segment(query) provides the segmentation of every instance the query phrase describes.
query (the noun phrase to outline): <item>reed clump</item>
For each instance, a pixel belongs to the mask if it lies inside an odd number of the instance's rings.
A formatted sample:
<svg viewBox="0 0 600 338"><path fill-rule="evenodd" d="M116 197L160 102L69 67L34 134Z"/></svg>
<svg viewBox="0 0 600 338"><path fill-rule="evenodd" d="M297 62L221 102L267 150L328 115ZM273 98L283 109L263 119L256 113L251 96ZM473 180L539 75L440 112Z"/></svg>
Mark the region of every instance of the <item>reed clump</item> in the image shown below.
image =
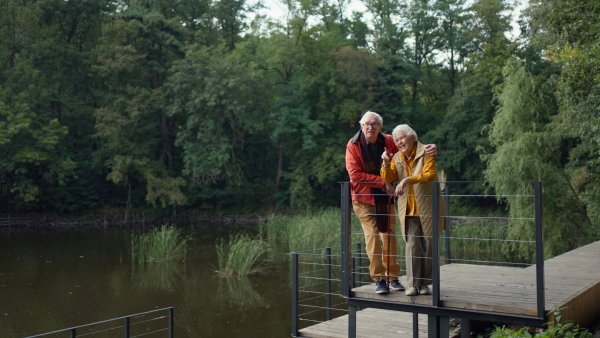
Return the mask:
<svg viewBox="0 0 600 338"><path fill-rule="evenodd" d="M340 208L308 208L296 212L292 214L271 214L260 224L259 229L260 237L264 239L268 242L274 253L279 254L287 254L290 252L308 250L319 248L339 246L340 240Z"/></svg>
<svg viewBox="0 0 600 338"><path fill-rule="evenodd" d="M142 264L145 262L164 262L176 259L185 259L186 256L187 242L191 237L184 234L182 230L174 226L168 225L164 225L159 228L156 228L147 233L141 234L134 234L131 239L132 259L134 263Z"/></svg>
<svg viewBox="0 0 600 338"><path fill-rule="evenodd" d="M261 271L263 267L263 261L260 259L265 255L268 250L267 244L263 241L259 239L254 239L245 234L235 234L229 238L227 244L222 238L217 242L216 247L218 259L218 268L217 272L222 276L234 276L232 275L244 276Z"/></svg>

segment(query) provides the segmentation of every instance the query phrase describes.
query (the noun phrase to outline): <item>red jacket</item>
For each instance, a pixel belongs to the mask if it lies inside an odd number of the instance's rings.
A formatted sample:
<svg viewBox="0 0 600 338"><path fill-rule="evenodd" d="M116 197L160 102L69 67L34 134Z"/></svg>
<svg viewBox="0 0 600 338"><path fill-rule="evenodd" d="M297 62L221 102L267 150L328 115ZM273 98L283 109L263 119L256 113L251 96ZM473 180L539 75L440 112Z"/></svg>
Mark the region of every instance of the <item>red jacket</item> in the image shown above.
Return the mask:
<svg viewBox="0 0 600 338"><path fill-rule="evenodd" d="M352 199L363 204L374 205L374 198L371 191L371 188L382 188L385 182L383 180L380 176L367 173L363 160L359 141L356 136L348 141L346 152L346 166L351 182L374 182L372 183L351 183L351 187ZM394 144L392 136L387 134L381 134L385 137L386 147L388 151L394 154L398 151L398 147Z"/></svg>

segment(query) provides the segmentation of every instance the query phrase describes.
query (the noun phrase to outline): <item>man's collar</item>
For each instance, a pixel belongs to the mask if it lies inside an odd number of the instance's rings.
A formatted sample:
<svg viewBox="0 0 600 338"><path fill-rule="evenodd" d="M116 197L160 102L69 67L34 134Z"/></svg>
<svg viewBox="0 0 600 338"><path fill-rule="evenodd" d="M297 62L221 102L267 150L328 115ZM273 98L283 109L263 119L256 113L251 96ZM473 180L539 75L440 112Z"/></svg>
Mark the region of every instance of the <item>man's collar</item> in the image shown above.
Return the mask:
<svg viewBox="0 0 600 338"><path fill-rule="evenodd" d="M359 130L353 137L351 140L352 143L360 143L360 139L361 135L363 136L366 142L366 144L371 144L361 131L363 130ZM385 145L386 140L382 132L379 132L377 142L374 144L381 142Z"/></svg>

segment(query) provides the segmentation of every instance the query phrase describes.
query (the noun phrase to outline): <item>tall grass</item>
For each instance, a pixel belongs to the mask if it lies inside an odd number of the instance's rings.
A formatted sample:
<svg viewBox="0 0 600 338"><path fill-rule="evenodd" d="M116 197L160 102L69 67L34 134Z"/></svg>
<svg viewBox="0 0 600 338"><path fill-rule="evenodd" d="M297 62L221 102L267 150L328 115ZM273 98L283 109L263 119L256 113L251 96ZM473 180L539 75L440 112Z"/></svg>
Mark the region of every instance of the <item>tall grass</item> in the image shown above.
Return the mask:
<svg viewBox="0 0 600 338"><path fill-rule="evenodd" d="M508 220L504 219L494 219L464 218L454 222L451 233L451 246L452 260L456 259L456 263L476 263L487 264L496 263L504 265L501 263L514 262L515 258L506 253L505 247L507 243L505 240L507 236Z"/></svg>
<svg viewBox="0 0 600 338"><path fill-rule="evenodd" d="M134 234L131 239L132 261L139 264L146 262L163 262L175 259L185 259L186 255L187 241L191 238L183 234L182 230L173 226L164 225L159 228L156 228L149 232L144 234Z"/></svg>
<svg viewBox="0 0 600 338"><path fill-rule="evenodd" d="M216 246L218 259L218 273L222 276L230 276L234 275L243 276L260 271L263 267L260 258L264 256L268 249L267 243L259 239L253 239L244 234L238 234L230 236L228 244L220 238Z"/></svg>
<svg viewBox="0 0 600 338"><path fill-rule="evenodd" d="M295 252L320 248L339 246L341 241L340 208L308 208L291 214L270 214L260 225L260 237L268 241L272 254L270 258L276 261L288 260L289 252Z"/></svg>

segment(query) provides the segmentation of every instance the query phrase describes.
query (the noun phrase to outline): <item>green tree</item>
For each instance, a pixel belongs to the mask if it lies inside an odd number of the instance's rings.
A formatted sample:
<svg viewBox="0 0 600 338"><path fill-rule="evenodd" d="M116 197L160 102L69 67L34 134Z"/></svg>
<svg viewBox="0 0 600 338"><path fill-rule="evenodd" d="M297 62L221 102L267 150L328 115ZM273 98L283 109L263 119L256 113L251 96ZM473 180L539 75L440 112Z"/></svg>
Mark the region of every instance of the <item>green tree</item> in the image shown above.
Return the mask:
<svg viewBox="0 0 600 338"><path fill-rule="evenodd" d="M173 99L168 108L169 116L176 116L180 122L176 145L182 149L183 174L202 189L210 188L211 184L222 182L232 185L240 185L244 177L244 147L250 137L260 137L265 117L263 100L268 99L265 95L263 80L260 73L253 64L244 61L237 52L230 53L222 46L217 48L191 47L186 54L185 58L177 62L172 69L174 73L167 84L167 93Z"/></svg>
<svg viewBox="0 0 600 338"><path fill-rule="evenodd" d="M508 39L506 35L510 28L510 17L506 12L512 9L504 0L478 0L471 6L471 10L474 14L474 19L470 24L471 29L466 32L466 39L471 42L464 47L470 51L467 67L471 72L489 79L492 85L496 85L502 83L502 71L507 59L515 52L516 45Z"/></svg>
<svg viewBox="0 0 600 338"><path fill-rule="evenodd" d="M405 43L408 33L400 26L395 21L407 7L397 0L365 0L363 2L372 16L374 29L373 33L374 41L374 48L376 52L388 52L392 54L400 53L405 47Z"/></svg>
<svg viewBox="0 0 600 338"><path fill-rule="evenodd" d="M459 54L457 60L464 58L464 73L460 74L460 81L449 103L446 113L429 136L443 148L439 156L441 170L445 170L447 179L451 181L477 181L484 180L483 172L487 165L480 159L480 155L491 152L487 125L491 123L498 104L493 98L493 85L502 83L503 79L501 71L508 58L512 55L512 44L505 35L510 28L508 18L505 12L508 8L504 1L492 0L476 1L466 12L461 11L460 3L448 3L442 2L438 4L447 25L456 21L456 26L447 29L444 24L441 38L443 49L447 51L453 44ZM478 183L451 185L456 193L473 194L484 194L485 187ZM461 203L469 205L477 201L473 199L461 199ZM445 70L452 77L452 66Z"/></svg>
<svg viewBox="0 0 600 338"><path fill-rule="evenodd" d="M8 51L0 66L0 80L3 84L3 98L8 112L19 119L6 118L7 125L10 130L10 121L20 121L26 123L32 134L29 142L18 142L12 137L13 154L22 151L38 154L39 159L29 161L40 167L37 171L30 169L26 175L20 174L22 184L31 184L38 193L28 195L28 208L51 209L61 212L71 211L95 204L99 196L86 193L95 175L89 160L92 148L89 136L93 127L92 108L93 101L92 88L94 83L90 75L92 59L91 51L100 33L101 26L107 18L106 13L112 9L109 1L59 1L47 0L29 2L5 1L0 4L0 49ZM51 170L42 176L36 173L47 171L42 167L53 161L63 162L63 166L53 165ZM49 132L53 141L42 147L38 140ZM59 169L65 171L51 173ZM12 167L15 171L18 165Z"/></svg>
<svg viewBox="0 0 600 338"><path fill-rule="evenodd" d="M441 26L439 32L439 40L440 50L445 57L447 68L447 74L451 87L451 95L454 95L458 85L459 73L468 55L466 47L468 43L466 39L467 23L472 19L472 15L467 12L465 0L441 0L436 2L434 8L441 22Z"/></svg>
<svg viewBox="0 0 600 338"><path fill-rule="evenodd" d="M126 206L132 205L132 192L145 191L144 198L146 202L154 205L159 201L162 206L186 204L186 199L181 190L186 182L174 172L173 135L173 123L166 114L167 99L163 87L172 63L184 55L181 49L182 31L177 22L165 18L159 13L139 7L131 7L118 15L115 20L105 26L101 41L97 49L99 63L95 70L103 85L99 90L101 98L100 106L96 111L96 137L101 141L98 157L109 172L107 179L126 188Z"/></svg>
<svg viewBox="0 0 600 338"><path fill-rule="evenodd" d="M600 114L597 107L600 103L600 59L597 54L600 49L600 0L586 1L556 0L554 1L535 1L534 5L542 7L533 9L533 26L541 28L546 34L546 47L549 51L550 61L556 62L561 69L557 89L560 114L555 125L562 134L573 139L574 143L569 153L569 169L575 173L570 180L571 193L575 196L580 196L580 212L589 215L590 232L600 221L600 158L598 151L600 147ZM590 239L600 238L600 233L596 231L591 234ZM544 15L534 15L543 11Z"/></svg>
<svg viewBox="0 0 600 338"><path fill-rule="evenodd" d="M11 206L21 209L33 209L39 206L40 196L52 185L63 186L72 179L75 163L66 155L62 143L68 131L66 127L61 125L57 119L43 119L36 115L28 105L26 97L13 95L10 91L0 90L0 153L2 157L0 164L0 180L2 199L7 202L2 205L6 207Z"/></svg>
<svg viewBox="0 0 600 338"><path fill-rule="evenodd" d="M488 79L475 76L471 76L463 79L449 105L444 119L430 135L435 143L441 146L441 150L438 156L438 166L444 170L448 181L484 181L485 164L480 158L481 153L490 151L489 141L487 135L484 131L484 127L491 123L494 116L494 107L492 103L493 96L491 87ZM450 186L455 194L483 194L485 187L478 183L461 183ZM469 205L475 201L474 199L459 199L460 203Z"/></svg>
<svg viewBox="0 0 600 338"><path fill-rule="evenodd" d="M532 199L521 196L532 194L532 185L513 181L545 181L544 191L543 189L545 253L548 258L577 247L586 241L586 230L583 225L585 216L577 207L577 197L569 191L563 152L563 134L550 124L551 120L558 113L555 99L552 94L553 87L547 78L535 76L527 72L523 63L513 60L507 64L503 74L505 80L495 96L499 103L498 110L490 127L489 138L495 152L485 156L488 165L484 175L499 196L510 196L498 198L507 202L512 219L508 233L509 239L522 240L532 240L534 223L521 218L533 217L534 204ZM535 248L524 242L506 242L507 250L525 260L529 260L533 257Z"/></svg>

